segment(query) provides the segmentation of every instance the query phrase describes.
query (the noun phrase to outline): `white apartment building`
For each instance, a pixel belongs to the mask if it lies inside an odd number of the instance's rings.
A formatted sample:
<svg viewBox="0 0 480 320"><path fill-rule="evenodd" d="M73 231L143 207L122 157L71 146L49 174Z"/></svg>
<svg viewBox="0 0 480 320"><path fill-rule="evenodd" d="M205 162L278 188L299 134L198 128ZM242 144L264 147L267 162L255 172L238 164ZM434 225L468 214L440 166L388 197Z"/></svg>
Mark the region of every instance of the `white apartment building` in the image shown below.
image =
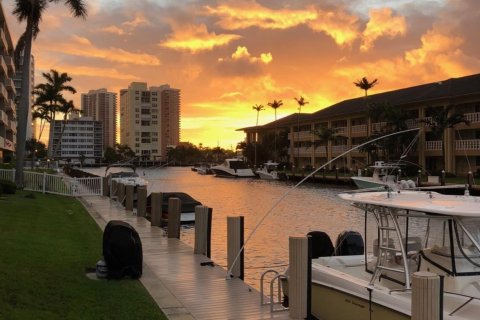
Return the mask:
<svg viewBox="0 0 480 320"><path fill-rule="evenodd" d="M147 83L139 82L132 82L127 89L120 90L120 143L128 145L142 161L167 161L167 148L174 147L180 142L180 90L171 88L169 85L163 85L156 87L147 88Z"/></svg>
<svg viewBox="0 0 480 320"><path fill-rule="evenodd" d="M2 3L0 1L0 162L12 159L15 150L17 126L16 117L16 112L14 100L16 95L16 91L13 79L15 75L15 65L13 60L14 46L8 27L3 9Z"/></svg>
<svg viewBox="0 0 480 320"><path fill-rule="evenodd" d="M103 144L104 148L110 147L114 148L116 142L117 126L117 93L109 92L104 88L96 90L91 90L87 93L81 95L81 109L84 117L90 117L96 121L101 121L103 124Z"/></svg>
<svg viewBox="0 0 480 320"><path fill-rule="evenodd" d="M14 78L14 82L16 91L16 97L17 101L20 101L20 96L22 92L23 64L23 51L21 55L18 68L16 69L16 73ZM36 121L33 120L32 113L32 108L29 108L28 115L27 127L26 138L28 139L33 138L38 139L37 129ZM33 90L35 86L35 68L34 57L35 56L31 55L30 78L30 85L29 92L31 93L30 98L30 106L34 106L33 105L35 101L35 98L33 94Z"/></svg>
<svg viewBox="0 0 480 320"><path fill-rule="evenodd" d="M103 123L100 121L95 121L90 117L78 117L78 114L72 114L69 120L66 121L64 130L62 135L62 130L64 123L62 120L55 120L52 125L50 130L49 149L49 154L56 160L71 160L72 163L80 163L83 157L85 164L101 163L103 156Z"/></svg>

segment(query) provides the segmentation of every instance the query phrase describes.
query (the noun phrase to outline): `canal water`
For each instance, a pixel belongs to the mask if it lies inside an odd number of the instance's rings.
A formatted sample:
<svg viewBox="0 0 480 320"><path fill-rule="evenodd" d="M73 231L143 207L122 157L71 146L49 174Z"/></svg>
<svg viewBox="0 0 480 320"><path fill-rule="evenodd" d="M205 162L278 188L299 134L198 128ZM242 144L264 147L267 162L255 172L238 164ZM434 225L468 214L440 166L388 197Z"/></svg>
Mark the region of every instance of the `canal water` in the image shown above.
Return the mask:
<svg viewBox="0 0 480 320"><path fill-rule="evenodd" d="M226 228L227 216L244 216L246 239L261 219L285 193L290 192L267 217L252 236L245 248L245 282L258 289L261 273L266 270L273 269L283 272L288 264L288 237L293 236L303 236L310 231L319 230L327 232L334 243L338 234L345 230L354 230L363 233L363 213L335 195L347 189L336 186L306 183L293 190L294 183L279 181L268 181L256 179L236 179L220 178L209 175L200 175L189 168L170 167L166 168L146 169L138 168L136 173L149 181L148 192L185 192L213 210L212 225L212 244L211 255L214 262L226 269L227 262L226 251ZM194 228L182 228L181 239L194 248ZM105 175L105 168L84 170L101 176ZM108 172L127 171L131 169L113 168Z"/></svg>

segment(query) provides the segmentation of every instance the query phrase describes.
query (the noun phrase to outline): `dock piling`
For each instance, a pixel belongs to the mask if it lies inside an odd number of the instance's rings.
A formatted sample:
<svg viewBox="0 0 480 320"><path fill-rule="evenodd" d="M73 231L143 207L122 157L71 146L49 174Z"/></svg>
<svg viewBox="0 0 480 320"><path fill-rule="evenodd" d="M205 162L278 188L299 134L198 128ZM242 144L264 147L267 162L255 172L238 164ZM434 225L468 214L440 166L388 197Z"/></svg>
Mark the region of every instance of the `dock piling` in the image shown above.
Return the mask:
<svg viewBox="0 0 480 320"><path fill-rule="evenodd" d="M289 311L290 317L294 319L304 319L309 318L311 311L311 255L310 244L311 240L307 237L289 237L289 277L288 281Z"/></svg>
<svg viewBox="0 0 480 320"><path fill-rule="evenodd" d="M138 187L137 188L137 216L140 217L145 217L146 213L147 193L147 188L144 186L140 186Z"/></svg>
<svg viewBox="0 0 480 320"><path fill-rule="evenodd" d="M231 276L241 278L243 281L244 277L244 250L240 251L241 250L244 243L244 217L242 216L233 217L232 215L227 218L227 269L231 271ZM240 253L239 258L233 266L233 264L237 255Z"/></svg>
<svg viewBox="0 0 480 320"><path fill-rule="evenodd" d="M175 238L180 239L181 213L181 200L178 198L173 197L168 199L168 238Z"/></svg>
<svg viewBox="0 0 480 320"><path fill-rule="evenodd" d="M411 309L412 320L439 320L443 318L443 292L442 279L436 274L428 272L417 272L412 275L412 300Z"/></svg>
<svg viewBox="0 0 480 320"><path fill-rule="evenodd" d="M151 196L151 226L160 226L162 213L162 194L160 193L152 193Z"/></svg>
<svg viewBox="0 0 480 320"><path fill-rule="evenodd" d="M207 256L209 259L211 256L211 236L212 214L212 208L205 206L199 206L201 205L195 207L195 235L194 254L199 254Z"/></svg>
<svg viewBox="0 0 480 320"><path fill-rule="evenodd" d="M126 192L125 199L125 209L128 211L133 211L133 207L134 189L135 187L132 185L126 185L125 188L125 194Z"/></svg>

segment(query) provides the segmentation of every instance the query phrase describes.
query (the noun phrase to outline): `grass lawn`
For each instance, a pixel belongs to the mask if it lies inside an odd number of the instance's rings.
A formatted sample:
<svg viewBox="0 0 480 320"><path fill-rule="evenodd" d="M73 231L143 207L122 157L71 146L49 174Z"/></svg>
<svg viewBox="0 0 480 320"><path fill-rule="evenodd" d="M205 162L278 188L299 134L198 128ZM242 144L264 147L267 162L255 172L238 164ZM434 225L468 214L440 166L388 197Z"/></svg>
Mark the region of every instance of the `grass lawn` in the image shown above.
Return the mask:
<svg viewBox="0 0 480 320"><path fill-rule="evenodd" d="M25 196L32 193L23 191L13 195L4 195L0 199L0 319L167 319L139 281L126 278L121 280L92 280L86 277L85 267L94 267L102 254L102 232L80 203L72 198L34 193L34 200Z"/></svg>

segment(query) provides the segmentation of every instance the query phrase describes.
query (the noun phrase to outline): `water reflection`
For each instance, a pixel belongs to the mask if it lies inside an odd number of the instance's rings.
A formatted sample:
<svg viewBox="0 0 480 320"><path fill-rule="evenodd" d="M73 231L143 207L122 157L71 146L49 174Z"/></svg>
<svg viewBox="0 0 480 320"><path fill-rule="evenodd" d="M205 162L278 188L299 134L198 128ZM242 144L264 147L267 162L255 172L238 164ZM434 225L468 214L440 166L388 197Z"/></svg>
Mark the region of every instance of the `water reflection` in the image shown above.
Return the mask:
<svg viewBox="0 0 480 320"><path fill-rule="evenodd" d="M363 235L363 214L335 196L344 189L329 186L305 184L292 191L265 220L247 244L245 252L245 281L258 289L260 275L265 270L273 268L283 272L288 261L288 236L302 236L313 230L321 230L327 232L334 242L340 232L346 229L360 231ZM137 169L137 173L149 181L148 192L186 192L207 206L213 208L212 231L212 260L226 268L226 217L243 215L245 219L245 239L263 216L294 184L282 182L251 179L230 179L201 175L186 168L163 168L161 169ZM182 229L181 239L193 247L194 243L194 229ZM104 176L105 168L87 170ZM122 171L122 168L111 168L112 171Z"/></svg>

